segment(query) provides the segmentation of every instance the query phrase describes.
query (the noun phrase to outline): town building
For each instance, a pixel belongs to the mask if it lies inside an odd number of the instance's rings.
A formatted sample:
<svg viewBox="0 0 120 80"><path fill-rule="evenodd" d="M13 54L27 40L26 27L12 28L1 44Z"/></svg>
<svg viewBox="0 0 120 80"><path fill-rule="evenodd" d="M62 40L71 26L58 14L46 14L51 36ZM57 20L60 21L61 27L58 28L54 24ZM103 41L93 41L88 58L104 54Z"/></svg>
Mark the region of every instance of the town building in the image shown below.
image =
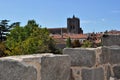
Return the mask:
<svg viewBox="0 0 120 80"><path fill-rule="evenodd" d="M80 19L76 17L75 18L74 14L72 18L67 18L67 27L65 28L48 28L49 32L50 32L50 36L54 39L56 43L56 47L61 48L62 49L66 47L66 40L69 38L71 38L71 41L74 42L74 40L79 40L80 44L81 43L85 40L87 39L87 35L83 34L83 31L81 27L80 26Z"/></svg>
<svg viewBox="0 0 120 80"><path fill-rule="evenodd" d="M116 30L111 30L106 32L108 33L106 34L115 34L116 36L116 34L120 35L120 31Z"/></svg>
<svg viewBox="0 0 120 80"><path fill-rule="evenodd" d="M66 42L68 38L70 38L72 43L76 40L80 40L78 41L82 44L86 39L87 41L88 36L85 34L74 34L70 33L72 34L64 33L62 35L60 34L52 34L50 35L54 40L56 43L56 47L62 49L66 47Z"/></svg>

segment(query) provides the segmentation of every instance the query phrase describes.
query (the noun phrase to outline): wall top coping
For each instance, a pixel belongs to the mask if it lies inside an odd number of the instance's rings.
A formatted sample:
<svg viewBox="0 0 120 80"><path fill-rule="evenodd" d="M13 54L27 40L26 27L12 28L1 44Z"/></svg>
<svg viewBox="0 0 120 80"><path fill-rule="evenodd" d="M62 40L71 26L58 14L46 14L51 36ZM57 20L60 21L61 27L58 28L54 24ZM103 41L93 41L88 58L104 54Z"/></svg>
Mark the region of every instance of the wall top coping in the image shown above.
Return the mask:
<svg viewBox="0 0 120 80"><path fill-rule="evenodd" d="M116 45L111 45L113 46L103 46L103 48L115 49L120 49L120 46Z"/></svg>
<svg viewBox="0 0 120 80"><path fill-rule="evenodd" d="M12 56L4 57L0 58L0 61L5 60L11 60L20 61L24 61L34 59L32 60L37 59L37 60L45 57L51 57L49 58L55 57L59 57L66 56L68 55L55 55L51 53L45 53L43 54L38 54L26 55Z"/></svg>
<svg viewBox="0 0 120 80"><path fill-rule="evenodd" d="M101 49L103 47L99 47L95 48L63 48L65 49L69 49L74 50L72 49L77 50L92 50Z"/></svg>

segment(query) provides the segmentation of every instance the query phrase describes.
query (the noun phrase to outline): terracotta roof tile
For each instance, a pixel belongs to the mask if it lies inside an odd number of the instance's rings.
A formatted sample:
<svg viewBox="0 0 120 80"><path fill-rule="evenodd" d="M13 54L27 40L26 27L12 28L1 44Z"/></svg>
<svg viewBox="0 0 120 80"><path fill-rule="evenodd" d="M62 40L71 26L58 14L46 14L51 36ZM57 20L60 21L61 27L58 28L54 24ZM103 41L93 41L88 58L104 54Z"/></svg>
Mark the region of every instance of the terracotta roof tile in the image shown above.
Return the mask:
<svg viewBox="0 0 120 80"><path fill-rule="evenodd" d="M85 34L71 34L63 33L63 35L57 34L53 34L51 37L55 39L62 39L60 38L66 39L70 37L72 39L85 39L83 38L87 39L87 35Z"/></svg>

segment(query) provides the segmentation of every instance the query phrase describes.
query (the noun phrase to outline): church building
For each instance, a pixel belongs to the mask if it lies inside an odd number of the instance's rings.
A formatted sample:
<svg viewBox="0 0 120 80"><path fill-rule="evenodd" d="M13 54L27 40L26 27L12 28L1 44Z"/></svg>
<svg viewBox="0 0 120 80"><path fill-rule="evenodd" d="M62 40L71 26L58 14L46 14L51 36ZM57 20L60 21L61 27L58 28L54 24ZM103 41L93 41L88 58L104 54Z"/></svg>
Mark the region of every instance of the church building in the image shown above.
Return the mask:
<svg viewBox="0 0 120 80"><path fill-rule="evenodd" d="M67 32L70 33L79 34L83 34L83 31L80 27L80 22L79 18L76 18L73 14L73 18L67 18Z"/></svg>
<svg viewBox="0 0 120 80"><path fill-rule="evenodd" d="M81 27L80 26L80 22L79 18L78 18L73 15L73 17L71 18L67 18L67 28L50 28L48 29L50 33L55 34L67 33L78 34L83 34L83 31Z"/></svg>

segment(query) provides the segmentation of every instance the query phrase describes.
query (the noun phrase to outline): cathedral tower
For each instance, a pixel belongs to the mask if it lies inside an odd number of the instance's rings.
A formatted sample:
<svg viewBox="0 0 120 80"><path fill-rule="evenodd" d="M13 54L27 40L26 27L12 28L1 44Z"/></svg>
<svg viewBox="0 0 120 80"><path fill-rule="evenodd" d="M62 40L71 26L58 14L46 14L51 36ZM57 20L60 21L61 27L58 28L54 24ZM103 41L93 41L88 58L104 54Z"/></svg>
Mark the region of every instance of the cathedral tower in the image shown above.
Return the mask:
<svg viewBox="0 0 120 80"><path fill-rule="evenodd" d="M80 27L80 22L79 18L76 18L73 14L73 18L67 18L67 32L69 33L82 34L83 32L83 31Z"/></svg>

